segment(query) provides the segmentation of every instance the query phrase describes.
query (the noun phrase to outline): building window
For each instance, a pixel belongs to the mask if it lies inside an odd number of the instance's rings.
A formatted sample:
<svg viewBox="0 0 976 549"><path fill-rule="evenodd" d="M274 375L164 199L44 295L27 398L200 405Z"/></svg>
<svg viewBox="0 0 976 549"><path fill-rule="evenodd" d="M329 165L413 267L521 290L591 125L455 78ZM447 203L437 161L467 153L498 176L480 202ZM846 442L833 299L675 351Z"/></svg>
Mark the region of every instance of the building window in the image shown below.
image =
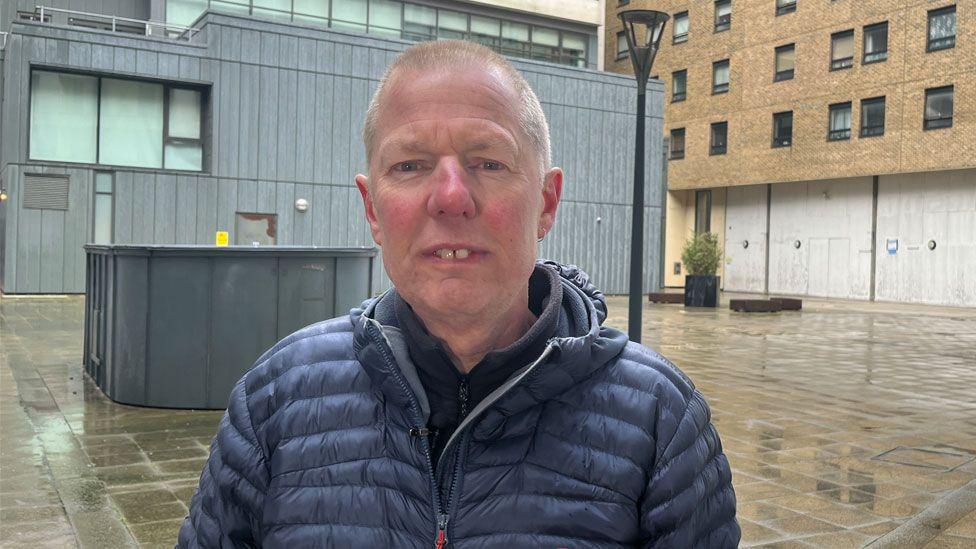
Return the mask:
<svg viewBox="0 0 976 549"><path fill-rule="evenodd" d="M887 59L888 42L887 38L888 34L888 22L884 22L872 25L865 26L863 30L863 58L862 63L865 64L883 61Z"/></svg>
<svg viewBox="0 0 976 549"><path fill-rule="evenodd" d="M953 102L954 86L927 89L925 93L924 129L933 129L951 127L953 115Z"/></svg>
<svg viewBox="0 0 976 549"><path fill-rule="evenodd" d="M711 195L711 190L697 190L695 199L696 203L695 218L695 230L696 236L710 232Z"/></svg>
<svg viewBox="0 0 976 549"><path fill-rule="evenodd" d="M775 72L774 81L779 81L793 79L794 75L795 59L795 44L782 45L775 49Z"/></svg>
<svg viewBox="0 0 976 549"><path fill-rule="evenodd" d="M724 93L729 90L729 60L725 60L713 62L713 75L712 92L713 94Z"/></svg>
<svg viewBox="0 0 976 549"><path fill-rule="evenodd" d="M850 138L851 130L851 110L852 106L851 102L829 105L829 116L828 141L846 140Z"/></svg>
<svg viewBox="0 0 976 549"><path fill-rule="evenodd" d="M670 159L679 159L684 158L685 146L685 128L677 128L670 131Z"/></svg>
<svg viewBox="0 0 976 549"><path fill-rule="evenodd" d="M676 44L688 41L689 23L688 11L684 11L674 15L673 34L673 43Z"/></svg>
<svg viewBox="0 0 976 549"><path fill-rule="evenodd" d="M618 0L618 5L621 6L629 4L629 1L631 0Z"/></svg>
<svg viewBox="0 0 976 549"><path fill-rule="evenodd" d="M625 58L628 54L629 47L627 42L626 37L625 31L618 32L616 37L617 51L616 57L618 60Z"/></svg>
<svg viewBox="0 0 976 549"><path fill-rule="evenodd" d="M792 143L792 136L793 114L792 110L787 112L775 113L773 116L773 133L772 148L785 147L790 147Z"/></svg>
<svg viewBox="0 0 976 549"><path fill-rule="evenodd" d="M201 171L203 163L202 126L203 90L172 84L126 79L121 79L35 70L31 74L30 159L165 169Z"/></svg>
<svg viewBox="0 0 976 549"><path fill-rule="evenodd" d="M672 102L684 101L686 99L687 79L687 70L680 70L672 73Z"/></svg>
<svg viewBox="0 0 976 549"><path fill-rule="evenodd" d="M711 123L710 148L710 155L724 155L727 151L727 122Z"/></svg>
<svg viewBox="0 0 976 549"><path fill-rule="evenodd" d="M927 52L935 51L954 47L956 34L956 6L952 5L947 7L928 11L928 25Z"/></svg>
<svg viewBox="0 0 976 549"><path fill-rule="evenodd" d="M796 4L797 0L776 0L776 14L777 16L786 14L791 13L796 11Z"/></svg>
<svg viewBox="0 0 976 549"><path fill-rule="evenodd" d="M729 30L731 25L731 0L715 0L715 21L714 32L719 32Z"/></svg>
<svg viewBox="0 0 976 549"><path fill-rule="evenodd" d="M276 244L276 214L236 212L235 245L244 246L272 246Z"/></svg>
<svg viewBox="0 0 976 549"><path fill-rule="evenodd" d="M94 186L93 231L92 242L96 244L111 244L113 240L113 174L109 172L94 172Z"/></svg>
<svg viewBox="0 0 976 549"><path fill-rule="evenodd" d="M830 69L834 70L853 67L854 47L854 32L852 29L832 34L831 41L831 60Z"/></svg>
<svg viewBox="0 0 976 549"><path fill-rule="evenodd" d="M885 97L879 97L877 98L865 99L861 101L861 122L860 137L867 137L883 135L885 130Z"/></svg>

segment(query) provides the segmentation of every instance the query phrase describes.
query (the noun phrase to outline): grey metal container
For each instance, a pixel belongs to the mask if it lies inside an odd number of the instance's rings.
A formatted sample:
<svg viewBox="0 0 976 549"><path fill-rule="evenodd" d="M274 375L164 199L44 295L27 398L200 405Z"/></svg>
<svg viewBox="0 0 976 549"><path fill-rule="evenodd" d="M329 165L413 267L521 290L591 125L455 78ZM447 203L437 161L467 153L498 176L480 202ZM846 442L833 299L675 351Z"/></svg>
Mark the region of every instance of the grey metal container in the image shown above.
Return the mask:
<svg viewBox="0 0 976 549"><path fill-rule="evenodd" d="M234 384L265 350L285 336L313 322L345 314L372 294L375 248L340 248L87 245L84 362L86 370L108 397L120 403L160 407L208 409L223 409Z"/></svg>

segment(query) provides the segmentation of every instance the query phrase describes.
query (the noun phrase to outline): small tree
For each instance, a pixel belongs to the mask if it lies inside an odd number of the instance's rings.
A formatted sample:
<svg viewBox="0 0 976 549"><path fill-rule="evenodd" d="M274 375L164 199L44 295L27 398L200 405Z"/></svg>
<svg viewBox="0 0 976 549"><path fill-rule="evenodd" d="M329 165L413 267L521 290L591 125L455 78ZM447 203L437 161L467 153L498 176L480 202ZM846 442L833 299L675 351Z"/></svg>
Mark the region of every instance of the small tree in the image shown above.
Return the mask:
<svg viewBox="0 0 976 549"><path fill-rule="evenodd" d="M717 235L707 232L690 237L682 250L681 259L685 266L687 274L694 275L705 275L712 276L716 274L722 258L722 254L719 247Z"/></svg>

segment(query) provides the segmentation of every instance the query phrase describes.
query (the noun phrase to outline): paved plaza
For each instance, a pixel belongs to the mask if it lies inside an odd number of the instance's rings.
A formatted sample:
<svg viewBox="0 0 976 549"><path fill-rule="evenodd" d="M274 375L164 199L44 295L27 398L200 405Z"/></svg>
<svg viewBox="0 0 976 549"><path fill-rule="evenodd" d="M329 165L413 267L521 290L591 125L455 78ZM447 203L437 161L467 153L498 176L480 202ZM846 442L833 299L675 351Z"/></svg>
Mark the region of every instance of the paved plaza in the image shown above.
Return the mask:
<svg viewBox="0 0 976 549"><path fill-rule="evenodd" d="M744 546L793 547L976 547L976 310L885 304L805 300L803 311L748 315L727 310L687 310L677 305L645 305L644 342L680 365L707 397L733 469ZM119 405L107 400L82 372L83 297L0 299L0 547L172 547L221 413L152 409ZM626 298L611 298L609 324L626 330Z"/></svg>

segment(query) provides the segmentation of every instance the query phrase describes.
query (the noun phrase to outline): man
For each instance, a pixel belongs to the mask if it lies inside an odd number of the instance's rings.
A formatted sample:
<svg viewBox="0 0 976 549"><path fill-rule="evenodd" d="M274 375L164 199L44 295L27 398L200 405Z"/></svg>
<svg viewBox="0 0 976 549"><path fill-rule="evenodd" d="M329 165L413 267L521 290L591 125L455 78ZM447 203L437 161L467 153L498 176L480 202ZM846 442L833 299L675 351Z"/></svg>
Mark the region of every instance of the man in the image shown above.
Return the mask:
<svg viewBox="0 0 976 549"><path fill-rule="evenodd" d="M254 546L295 547L734 547L739 540L730 470L704 400L679 370L657 354L600 325L606 314L602 296L577 269L535 262L537 244L553 227L564 179L561 170L550 167L548 126L535 94L512 66L486 48L466 42L445 41L412 45L390 66L370 105L364 130L369 175L356 176L368 222L395 287L349 315L309 326L278 343L236 384L178 541L181 547Z"/></svg>

